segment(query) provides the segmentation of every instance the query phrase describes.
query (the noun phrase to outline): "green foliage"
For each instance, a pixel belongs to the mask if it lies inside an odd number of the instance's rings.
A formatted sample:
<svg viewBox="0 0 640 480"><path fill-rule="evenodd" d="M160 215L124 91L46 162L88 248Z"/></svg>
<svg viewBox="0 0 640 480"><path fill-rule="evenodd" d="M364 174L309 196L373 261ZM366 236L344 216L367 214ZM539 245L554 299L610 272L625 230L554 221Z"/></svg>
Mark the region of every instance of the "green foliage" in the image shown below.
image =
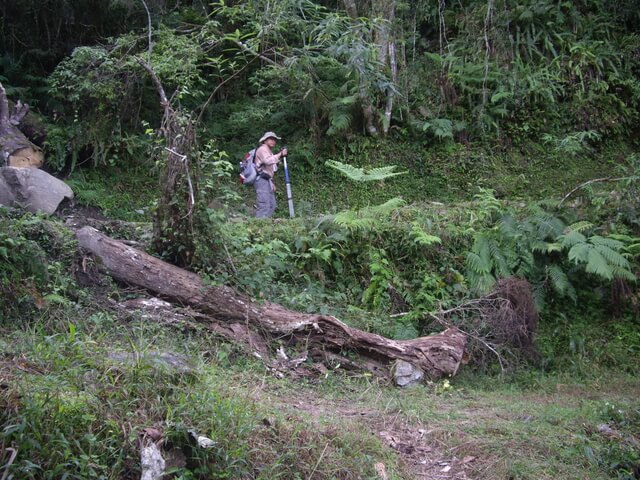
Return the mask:
<svg viewBox="0 0 640 480"><path fill-rule="evenodd" d="M553 292L561 297L566 296L576 300L574 281L580 281L580 273L584 271L603 281L610 281L615 278L635 282L636 278L630 263L623 255L623 243L615 239L588 233L594 229L592 223L581 221L567 226L562 219L533 204L527 217L517 219L507 207L502 211L491 201L491 213L498 213L499 219L489 224L489 230L483 229L474 234L474 243L466 258L467 277L471 286L481 292L489 292L497 279L514 275L527 279L536 287L538 306L544 307L544 291ZM571 264L582 268L577 271Z"/></svg>
<svg viewBox="0 0 640 480"><path fill-rule="evenodd" d="M594 131L584 131L570 134L561 139L556 139L553 135L545 134L541 137L544 143L552 145L559 153L565 153L574 156L578 154L583 153L590 148L588 141L597 142L601 139L601 135Z"/></svg>
<svg viewBox="0 0 640 480"><path fill-rule="evenodd" d="M153 33L153 48L150 58L147 51L146 37L135 34L124 35L111 41L108 46L84 46L75 48L70 56L59 63L49 79L50 92L56 106L56 124L47 140L48 152L54 168L73 170L79 161L91 161L93 166L124 164L127 160L145 158L151 148L149 137L142 134L139 127L158 122L157 107L159 101L155 87L148 79L148 73L139 65L138 58L142 58L149 63L162 83L168 96L187 103L203 100L203 51L193 35L184 34L160 25Z"/></svg>
<svg viewBox="0 0 640 480"><path fill-rule="evenodd" d="M134 166L124 169L115 166L111 168L81 169L73 172L67 181L75 193L75 201L77 205L87 207L90 215L94 215L133 222L150 222L159 191L158 181L149 174L152 169L148 166Z"/></svg>
<svg viewBox="0 0 640 480"><path fill-rule="evenodd" d="M64 302L63 295L75 296L77 292L69 275L72 262L72 249L68 233L60 229L58 225L31 214L19 215L8 213L0 209L0 257L3 267L0 271L0 320L8 320L22 317L29 318L29 311L45 309L51 303Z"/></svg>
<svg viewBox="0 0 640 480"><path fill-rule="evenodd" d="M339 213L333 217L333 221L340 226L352 231L357 230L369 231L374 230L381 220L391 215L400 207L405 204L404 200L398 198L394 198L380 205L368 207L355 211L353 210L346 210Z"/></svg>
<svg viewBox="0 0 640 480"><path fill-rule="evenodd" d="M394 172L398 165L392 165L367 169L359 168L333 160L327 160L324 164L339 171L351 180L358 182L381 181L394 176L406 174L408 172Z"/></svg>

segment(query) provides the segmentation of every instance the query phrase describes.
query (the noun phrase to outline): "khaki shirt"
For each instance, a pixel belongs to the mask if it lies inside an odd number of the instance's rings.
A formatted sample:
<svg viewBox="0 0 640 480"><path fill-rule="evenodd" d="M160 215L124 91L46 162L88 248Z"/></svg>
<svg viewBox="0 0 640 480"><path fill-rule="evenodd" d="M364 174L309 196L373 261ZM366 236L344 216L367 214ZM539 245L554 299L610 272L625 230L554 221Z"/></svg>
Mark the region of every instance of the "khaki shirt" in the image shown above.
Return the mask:
<svg viewBox="0 0 640 480"><path fill-rule="evenodd" d="M267 174L272 178L274 174L274 166L279 162L279 158L277 154L273 154L270 148L266 144L262 144L256 151L255 158L255 163L257 170Z"/></svg>

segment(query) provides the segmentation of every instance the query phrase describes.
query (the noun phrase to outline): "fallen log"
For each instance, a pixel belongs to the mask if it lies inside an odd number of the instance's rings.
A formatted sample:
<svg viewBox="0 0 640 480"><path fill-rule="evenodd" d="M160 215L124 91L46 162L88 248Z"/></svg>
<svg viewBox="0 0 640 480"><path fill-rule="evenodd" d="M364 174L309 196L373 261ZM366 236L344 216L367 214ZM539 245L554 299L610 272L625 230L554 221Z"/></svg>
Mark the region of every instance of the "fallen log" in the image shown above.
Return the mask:
<svg viewBox="0 0 640 480"><path fill-rule="evenodd" d="M423 370L432 379L455 375L463 357L466 336L456 328L450 328L438 334L409 340L394 340L350 327L333 316L295 312L271 302L258 303L228 287L206 286L198 275L165 262L105 235L91 227L84 227L76 233L80 246L97 258L99 268L118 280L141 287L175 303L190 307L205 314L213 322L248 327L268 340L285 338L290 342L304 347L314 358L331 359L332 364L339 363L341 358L352 369L354 364L377 375L389 375L389 369L396 360L404 360ZM356 362L350 353L356 353L362 360Z"/></svg>

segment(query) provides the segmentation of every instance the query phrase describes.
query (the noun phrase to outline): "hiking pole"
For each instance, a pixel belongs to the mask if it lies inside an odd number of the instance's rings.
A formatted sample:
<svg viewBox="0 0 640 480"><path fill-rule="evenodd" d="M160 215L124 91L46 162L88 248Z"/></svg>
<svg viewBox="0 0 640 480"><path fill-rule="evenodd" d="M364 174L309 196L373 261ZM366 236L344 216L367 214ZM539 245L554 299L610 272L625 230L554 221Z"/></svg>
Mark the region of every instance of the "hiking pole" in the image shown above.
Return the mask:
<svg viewBox="0 0 640 480"><path fill-rule="evenodd" d="M287 196L289 211L290 218L293 218L295 214L294 209L291 189L289 173L287 163L287 157L283 155L283 162L286 188Z"/></svg>

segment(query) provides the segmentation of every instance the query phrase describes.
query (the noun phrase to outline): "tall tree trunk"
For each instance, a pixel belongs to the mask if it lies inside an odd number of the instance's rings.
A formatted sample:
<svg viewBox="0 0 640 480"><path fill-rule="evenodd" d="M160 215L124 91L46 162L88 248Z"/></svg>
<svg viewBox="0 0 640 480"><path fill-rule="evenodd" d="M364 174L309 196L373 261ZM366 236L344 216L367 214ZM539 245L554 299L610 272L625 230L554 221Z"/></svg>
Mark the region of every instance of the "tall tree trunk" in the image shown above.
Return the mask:
<svg viewBox="0 0 640 480"><path fill-rule="evenodd" d="M367 90L366 81L364 77L364 61L360 59L356 62L358 63L358 68L361 72L359 80L358 94L361 105L366 131L373 136L378 136L378 128L376 127L375 114L375 109L370 97L370 92ZM350 18L354 21L359 17L355 0L344 0L345 8Z"/></svg>
<svg viewBox="0 0 640 480"><path fill-rule="evenodd" d="M374 0L372 7L374 17L382 20L379 26L374 33L374 40L378 47L378 61L383 68L388 68L392 85L386 89L386 97L383 126L382 125L383 134L387 134L390 127L394 102L395 86L397 82L397 66L395 52L395 44L392 39L393 35L393 29L395 18L395 0Z"/></svg>
<svg viewBox="0 0 640 480"><path fill-rule="evenodd" d="M396 47L393 38L393 30L396 6L395 0L373 0L371 7L370 16L375 19L381 20L373 33L373 41L376 45L378 54L377 59L380 67L389 72L390 86L386 89L384 107L379 104L379 110L385 109L381 128L383 135L388 133L391 123L397 77ZM367 132L372 135L378 135L380 129L377 125L376 116L377 108L372 98L372 93L367 90L365 79L361 76L359 87L359 96ZM355 22L358 17L358 12L355 0L343 0L344 6L350 18ZM359 70L364 71L363 64Z"/></svg>

